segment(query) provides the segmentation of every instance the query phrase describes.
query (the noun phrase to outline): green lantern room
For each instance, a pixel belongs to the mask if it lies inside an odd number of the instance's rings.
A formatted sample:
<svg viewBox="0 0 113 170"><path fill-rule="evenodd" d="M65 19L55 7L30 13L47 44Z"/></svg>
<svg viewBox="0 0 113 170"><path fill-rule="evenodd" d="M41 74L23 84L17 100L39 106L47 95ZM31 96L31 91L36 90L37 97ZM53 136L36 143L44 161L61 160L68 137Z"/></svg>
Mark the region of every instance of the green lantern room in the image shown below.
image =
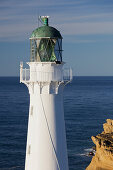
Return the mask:
<svg viewBox="0 0 113 170"><path fill-rule="evenodd" d="M30 39L30 46L31 58L31 62L55 62L60 64L62 61L62 37L59 31L53 27L49 26L48 23L48 17L46 16L42 17L40 17L40 21L42 22L43 26L39 27L33 31L31 36Z"/></svg>

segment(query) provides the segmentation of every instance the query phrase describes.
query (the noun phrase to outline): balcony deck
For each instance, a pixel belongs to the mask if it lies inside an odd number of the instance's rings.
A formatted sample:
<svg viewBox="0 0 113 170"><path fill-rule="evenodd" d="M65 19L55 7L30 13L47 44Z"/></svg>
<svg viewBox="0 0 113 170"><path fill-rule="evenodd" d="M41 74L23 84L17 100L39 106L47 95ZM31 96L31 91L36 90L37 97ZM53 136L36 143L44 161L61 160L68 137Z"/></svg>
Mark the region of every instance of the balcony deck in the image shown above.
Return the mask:
<svg viewBox="0 0 113 170"><path fill-rule="evenodd" d="M70 82L72 79L72 70L71 68L63 69L62 72L39 72L33 71L35 72L30 72L30 69L26 69L20 68L20 82L24 82L22 83L27 82L25 83L30 82L52 82L50 81L59 82L57 81L62 82Z"/></svg>

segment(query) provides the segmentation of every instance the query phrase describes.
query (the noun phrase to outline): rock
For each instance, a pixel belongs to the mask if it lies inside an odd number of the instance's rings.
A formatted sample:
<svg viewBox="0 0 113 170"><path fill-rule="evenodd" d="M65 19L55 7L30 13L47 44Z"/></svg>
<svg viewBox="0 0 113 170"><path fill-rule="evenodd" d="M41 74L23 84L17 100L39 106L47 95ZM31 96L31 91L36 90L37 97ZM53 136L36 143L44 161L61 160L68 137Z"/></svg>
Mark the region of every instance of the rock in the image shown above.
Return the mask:
<svg viewBox="0 0 113 170"><path fill-rule="evenodd" d="M95 155L93 151L91 151L90 153L89 151L89 156L94 156Z"/></svg>
<svg viewBox="0 0 113 170"><path fill-rule="evenodd" d="M110 121L108 125L108 123L103 124L104 132L105 133L112 133L113 131L113 125L111 124L110 126ZM108 119L107 118L107 120L108 120Z"/></svg>
<svg viewBox="0 0 113 170"><path fill-rule="evenodd" d="M93 151L96 151L96 146L94 146L92 147Z"/></svg>
<svg viewBox="0 0 113 170"><path fill-rule="evenodd" d="M110 119L108 119L106 120L108 125L112 125L112 120Z"/></svg>
<svg viewBox="0 0 113 170"><path fill-rule="evenodd" d="M91 136L92 140L96 146L95 145L96 151L95 155L96 156L92 155L93 156L92 160L90 164L86 169L87 170L113 170L113 120L109 119L106 119L107 123L103 124L104 132L101 132L103 133L96 135L98 136Z"/></svg>

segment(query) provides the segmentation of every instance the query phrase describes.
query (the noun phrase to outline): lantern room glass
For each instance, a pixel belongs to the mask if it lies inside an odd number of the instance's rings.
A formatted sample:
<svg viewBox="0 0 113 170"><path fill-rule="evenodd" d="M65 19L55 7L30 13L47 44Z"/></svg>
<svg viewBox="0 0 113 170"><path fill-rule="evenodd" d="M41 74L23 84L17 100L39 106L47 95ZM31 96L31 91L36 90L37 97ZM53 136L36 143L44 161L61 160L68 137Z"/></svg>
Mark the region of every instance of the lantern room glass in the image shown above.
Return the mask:
<svg viewBox="0 0 113 170"><path fill-rule="evenodd" d="M30 48L31 54L31 62L55 62L59 61L57 62L62 62L62 39L56 38L58 39L54 38L42 38L38 39L32 39L30 40L30 44L31 50Z"/></svg>

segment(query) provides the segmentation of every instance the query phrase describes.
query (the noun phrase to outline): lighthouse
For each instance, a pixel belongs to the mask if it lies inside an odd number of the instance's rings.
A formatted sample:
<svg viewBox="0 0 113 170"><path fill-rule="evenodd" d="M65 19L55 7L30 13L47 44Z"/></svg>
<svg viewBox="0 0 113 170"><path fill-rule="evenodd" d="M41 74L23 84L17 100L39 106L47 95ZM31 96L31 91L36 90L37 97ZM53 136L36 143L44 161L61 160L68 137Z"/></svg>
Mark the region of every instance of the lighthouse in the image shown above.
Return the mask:
<svg viewBox="0 0 113 170"><path fill-rule="evenodd" d="M20 82L25 84L28 88L30 96L29 116L28 121L27 143L26 148L25 170L69 170L68 163L67 149L66 140L66 135L64 118L63 95L63 91L66 84L72 80L72 70L64 67L65 63L62 58L62 37L59 31L53 27L49 26L48 21L49 16L41 16L40 19L43 25L34 30L31 35L30 40L30 60L31 61L27 62L29 69L23 68L23 62L20 63Z"/></svg>

